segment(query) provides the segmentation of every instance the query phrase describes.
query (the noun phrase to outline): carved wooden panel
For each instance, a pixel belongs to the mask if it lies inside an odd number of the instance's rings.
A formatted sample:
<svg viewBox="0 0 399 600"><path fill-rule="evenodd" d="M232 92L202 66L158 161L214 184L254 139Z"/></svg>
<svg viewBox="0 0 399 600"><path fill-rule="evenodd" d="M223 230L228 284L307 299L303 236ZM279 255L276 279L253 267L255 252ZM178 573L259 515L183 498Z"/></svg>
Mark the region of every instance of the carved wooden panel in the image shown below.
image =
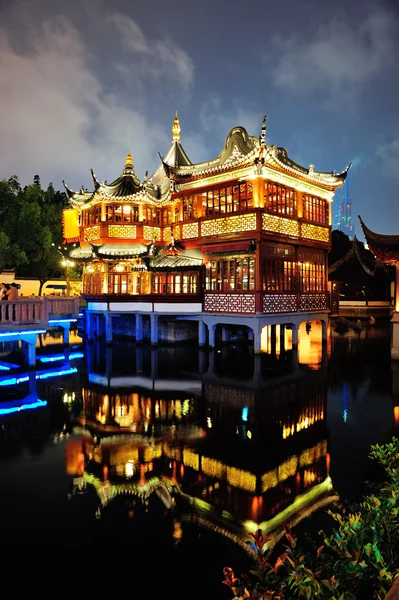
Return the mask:
<svg viewBox="0 0 399 600"><path fill-rule="evenodd" d="M302 223L301 230L301 236L304 238L311 239L324 242L329 242L329 228L315 225L307 223Z"/></svg>
<svg viewBox="0 0 399 600"><path fill-rule="evenodd" d="M118 225L108 225L108 236L110 237L128 239L136 239L136 226Z"/></svg>
<svg viewBox="0 0 399 600"><path fill-rule="evenodd" d="M84 238L90 241L92 240L96 240L100 238L100 227L99 225L91 227L85 228L84 233Z"/></svg>
<svg viewBox="0 0 399 600"><path fill-rule="evenodd" d="M292 294L287 293L285 294L265 294L263 297L263 313L271 314L276 313L288 313L297 312L297 294Z"/></svg>
<svg viewBox="0 0 399 600"><path fill-rule="evenodd" d="M327 293L316 293L314 294L302 294L300 297L300 311L321 310L328 310L328 300Z"/></svg>
<svg viewBox="0 0 399 600"><path fill-rule="evenodd" d="M251 314L255 314L255 294L209 294L205 293L204 310L207 312L221 312L237 314L238 313Z"/></svg>
<svg viewBox="0 0 399 600"><path fill-rule="evenodd" d="M161 228L157 227L145 226L143 226L143 238L146 240L161 240Z"/></svg>
<svg viewBox="0 0 399 600"><path fill-rule="evenodd" d="M185 239L194 238L199 237L199 227L198 223L184 223L182 227L183 231L182 238Z"/></svg>
<svg viewBox="0 0 399 600"><path fill-rule="evenodd" d="M230 217L221 218L204 221L201 224L201 236L211 236L229 233L236 233L256 230L256 214L252 213L245 215L238 215Z"/></svg>
<svg viewBox="0 0 399 600"><path fill-rule="evenodd" d="M298 237L299 235L299 223L294 220L266 213L262 213L262 229L265 231L269 231L286 235Z"/></svg>

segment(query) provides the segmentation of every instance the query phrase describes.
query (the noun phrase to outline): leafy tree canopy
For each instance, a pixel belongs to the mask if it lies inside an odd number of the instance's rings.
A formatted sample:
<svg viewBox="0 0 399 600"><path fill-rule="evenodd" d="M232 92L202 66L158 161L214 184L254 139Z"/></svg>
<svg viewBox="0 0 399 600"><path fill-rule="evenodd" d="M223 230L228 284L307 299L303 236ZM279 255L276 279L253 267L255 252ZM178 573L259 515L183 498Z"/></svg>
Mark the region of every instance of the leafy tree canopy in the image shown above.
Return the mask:
<svg viewBox="0 0 399 600"><path fill-rule="evenodd" d="M51 277L63 274L60 265L60 255L55 248L62 243L62 211L67 205L67 199L65 193L55 190L51 182L46 189L42 188L39 175L35 175L33 183L22 188L19 182L18 177L14 175L8 179L0 181L0 268L16 269L17 275L34 277L40 280L41 284L39 294L44 283Z"/></svg>

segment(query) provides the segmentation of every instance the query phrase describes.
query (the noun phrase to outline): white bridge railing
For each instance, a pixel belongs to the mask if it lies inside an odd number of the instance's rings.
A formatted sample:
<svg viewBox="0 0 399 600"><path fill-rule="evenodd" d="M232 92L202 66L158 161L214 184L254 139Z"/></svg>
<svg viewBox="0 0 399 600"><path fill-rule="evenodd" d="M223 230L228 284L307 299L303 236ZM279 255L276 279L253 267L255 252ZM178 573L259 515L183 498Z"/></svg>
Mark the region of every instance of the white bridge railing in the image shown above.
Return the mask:
<svg viewBox="0 0 399 600"><path fill-rule="evenodd" d="M45 297L39 298L23 298L13 301L0 301L0 330L8 326L31 325L38 325L47 326L50 319L63 318L77 318L79 311L79 307L80 301L79 297Z"/></svg>

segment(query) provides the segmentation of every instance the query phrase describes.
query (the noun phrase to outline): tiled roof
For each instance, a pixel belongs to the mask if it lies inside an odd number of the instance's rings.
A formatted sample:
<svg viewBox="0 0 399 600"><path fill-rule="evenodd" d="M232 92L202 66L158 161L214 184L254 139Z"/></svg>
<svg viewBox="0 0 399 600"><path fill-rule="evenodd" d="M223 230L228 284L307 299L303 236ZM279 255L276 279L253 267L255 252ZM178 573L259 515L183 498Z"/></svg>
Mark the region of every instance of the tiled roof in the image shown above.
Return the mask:
<svg viewBox="0 0 399 600"><path fill-rule="evenodd" d="M172 269L182 270L191 268L197 269L201 268L203 264L202 260L197 258L186 256L179 255L171 256L163 255L152 258L149 266L149 270L174 270Z"/></svg>

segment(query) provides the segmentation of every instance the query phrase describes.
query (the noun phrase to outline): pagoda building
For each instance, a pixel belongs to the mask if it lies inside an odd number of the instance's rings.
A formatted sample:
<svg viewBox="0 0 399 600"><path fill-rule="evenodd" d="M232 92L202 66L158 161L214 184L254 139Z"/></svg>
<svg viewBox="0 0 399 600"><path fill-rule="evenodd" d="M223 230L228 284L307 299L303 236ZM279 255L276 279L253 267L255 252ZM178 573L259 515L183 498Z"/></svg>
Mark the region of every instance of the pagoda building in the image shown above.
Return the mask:
<svg viewBox="0 0 399 600"><path fill-rule="evenodd" d="M389 301L390 287L390 275L385 266L377 261L370 251L366 250L363 245L358 240L356 236L354 236L349 250L339 259L329 266L328 273L328 277L331 284L331 309L332 315L339 315L339 301L364 301L367 307L369 302L378 301Z"/></svg>
<svg viewBox="0 0 399 600"><path fill-rule="evenodd" d="M293 344L297 343L297 331L301 322L317 319L326 325L330 308L327 255L331 244L331 210L334 193L345 181L349 167L341 173L315 171L312 164L306 169L292 161L284 148L267 145L265 116L259 137L250 136L243 127L235 127L229 132L222 150L216 158L195 165L191 162L180 141L180 125L177 113L172 128L172 143L153 175L139 179L135 173L132 157L129 152L121 175L113 183L99 182L92 171L94 191L82 190L76 193L66 186L71 208L64 212L64 241L80 244L69 253L73 260L84 264L83 295L88 304L86 326L87 337L105 332L107 342L112 340L112 320L121 316L133 318L132 336L141 342L147 331L152 344L157 344L165 318L170 323L185 320L187 325L198 323L198 343L214 347L216 328L237 325L251 329L255 352L260 352L260 337L263 326L289 323L294 332Z"/></svg>
<svg viewBox="0 0 399 600"><path fill-rule="evenodd" d="M396 276L395 289L395 310L392 319L393 326L392 330L391 357L394 359L399 359L399 270L399 235L389 235L376 233L368 228L359 215L359 219L369 248L379 262L387 265L391 265L395 267Z"/></svg>

